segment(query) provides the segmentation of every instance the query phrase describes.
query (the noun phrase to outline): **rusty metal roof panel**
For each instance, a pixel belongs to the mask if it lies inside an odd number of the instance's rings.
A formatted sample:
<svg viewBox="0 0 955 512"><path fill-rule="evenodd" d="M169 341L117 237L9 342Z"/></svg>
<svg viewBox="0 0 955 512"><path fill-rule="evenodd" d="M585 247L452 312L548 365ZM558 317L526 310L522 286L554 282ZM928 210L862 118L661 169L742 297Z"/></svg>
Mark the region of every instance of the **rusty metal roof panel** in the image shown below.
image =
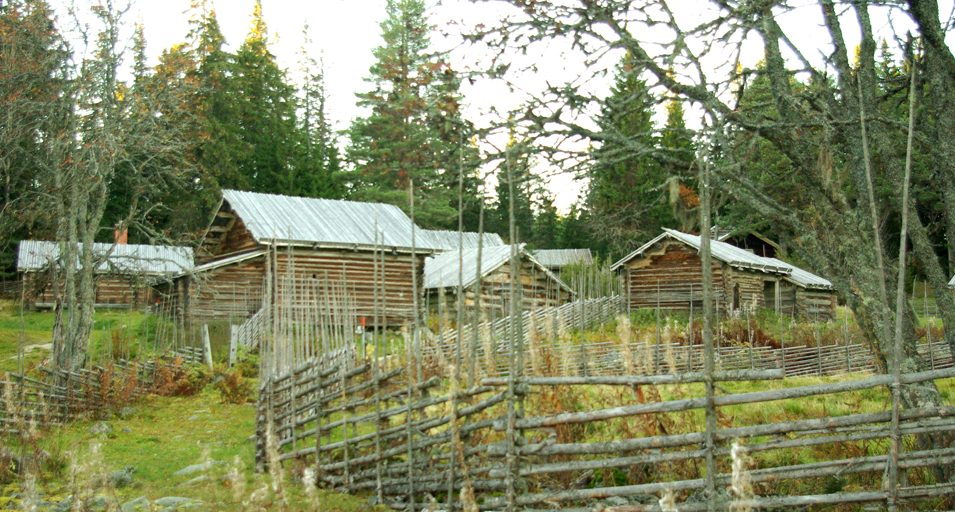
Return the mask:
<svg viewBox="0 0 955 512"><path fill-rule="evenodd" d="M419 228L414 228L410 218L397 206L385 204L298 197L231 190L222 190L223 198L236 213L258 242L299 245L328 248L367 249L378 247L410 253L413 231L415 248L424 253L439 250L434 241ZM376 223L379 233L377 238L375 232Z"/></svg>
<svg viewBox="0 0 955 512"><path fill-rule="evenodd" d="M460 233L456 231L436 230L422 230L425 236L429 236L434 244L442 248L442 250L456 250L459 246L459 240L462 247L466 249L477 248L479 240L483 239L482 247L486 247L501 246L505 245L501 236L495 233L483 233L483 238L480 233L472 232L466 232Z"/></svg>
<svg viewBox="0 0 955 512"><path fill-rule="evenodd" d="M584 248L582 249L567 249L539 250L534 252L534 257L544 266L551 269L560 268L570 265L589 265L593 263L593 258L590 249Z"/></svg>
<svg viewBox="0 0 955 512"><path fill-rule="evenodd" d="M106 261L98 267L98 272L140 273L154 275L164 275L177 274L193 268L193 252L191 248L181 247L149 245L95 243L93 247L95 258L104 255L112 246L112 251ZM17 263L17 271L29 271L43 269L59 259L60 247L57 242L24 240L19 243Z"/></svg>

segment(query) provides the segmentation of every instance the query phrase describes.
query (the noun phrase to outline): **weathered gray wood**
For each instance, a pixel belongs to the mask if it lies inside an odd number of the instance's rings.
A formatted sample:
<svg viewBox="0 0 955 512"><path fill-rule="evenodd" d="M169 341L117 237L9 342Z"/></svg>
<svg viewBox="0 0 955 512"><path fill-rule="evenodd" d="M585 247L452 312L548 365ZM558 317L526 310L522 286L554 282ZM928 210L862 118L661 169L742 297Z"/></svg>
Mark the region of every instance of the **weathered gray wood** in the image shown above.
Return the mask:
<svg viewBox="0 0 955 512"><path fill-rule="evenodd" d="M697 372L677 374L589 377L533 377L520 379L520 383L532 386L600 385L623 386L646 385L659 385L706 382L709 378L703 373ZM715 372L711 379L716 382L730 381L780 380L784 378L783 369L773 369L769 370L743 370L720 372ZM503 386L507 384L507 378L484 378L480 383L485 386Z"/></svg>

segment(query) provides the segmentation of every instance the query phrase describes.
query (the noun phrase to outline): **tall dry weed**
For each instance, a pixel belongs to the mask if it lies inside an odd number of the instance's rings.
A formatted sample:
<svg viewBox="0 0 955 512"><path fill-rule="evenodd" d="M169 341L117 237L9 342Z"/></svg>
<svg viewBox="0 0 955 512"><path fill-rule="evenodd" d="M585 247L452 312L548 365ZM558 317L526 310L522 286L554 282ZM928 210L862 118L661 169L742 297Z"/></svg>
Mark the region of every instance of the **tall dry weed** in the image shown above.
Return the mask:
<svg viewBox="0 0 955 512"><path fill-rule="evenodd" d="M678 512L679 509L677 507L674 494L671 489L667 488L663 493L659 501L661 512Z"/></svg>
<svg viewBox="0 0 955 512"><path fill-rule="evenodd" d="M731 512L751 512L752 508L749 502L754 496L754 492L748 468L753 464L753 459L748 455L745 445L744 447L738 439L733 442L731 449L732 469L731 485L729 490L733 500L730 505Z"/></svg>
<svg viewBox="0 0 955 512"><path fill-rule="evenodd" d="M639 332L638 339L639 346L641 346L643 351L643 368L644 374L649 375L653 374L655 371L655 363L652 343L650 342L654 339L648 330L644 329Z"/></svg>
<svg viewBox="0 0 955 512"><path fill-rule="evenodd" d="M560 339L560 352L561 364L560 362L562 376L576 376L578 368L576 364L574 364L573 351L573 345L569 339L566 336Z"/></svg>
<svg viewBox="0 0 955 512"><path fill-rule="evenodd" d="M631 346L631 336L632 338L631 323L629 317L625 315L617 315L616 333L621 343L621 353L626 375L632 375L636 373L636 363Z"/></svg>
<svg viewBox="0 0 955 512"><path fill-rule="evenodd" d="M490 324L485 310L482 308L481 315L480 333L485 359L485 372L488 377L494 377L498 375Z"/></svg>
<svg viewBox="0 0 955 512"><path fill-rule="evenodd" d="M88 510L96 492L109 486L109 481L101 450L102 446L100 442L95 440L90 442L88 450L81 454L74 451L68 452L68 458L70 462L69 476L70 486L73 496L71 511L78 512Z"/></svg>
<svg viewBox="0 0 955 512"><path fill-rule="evenodd" d="M530 353L531 364L532 368L532 375L538 377L543 377L543 366L542 361L543 355L540 338L535 319L536 315L530 313L527 334L527 342Z"/></svg>
<svg viewBox="0 0 955 512"><path fill-rule="evenodd" d="M677 328L675 322L668 320L664 327L661 339L665 346L665 359L671 374L677 374L677 368L675 356L673 349L674 344L677 343L676 334Z"/></svg>

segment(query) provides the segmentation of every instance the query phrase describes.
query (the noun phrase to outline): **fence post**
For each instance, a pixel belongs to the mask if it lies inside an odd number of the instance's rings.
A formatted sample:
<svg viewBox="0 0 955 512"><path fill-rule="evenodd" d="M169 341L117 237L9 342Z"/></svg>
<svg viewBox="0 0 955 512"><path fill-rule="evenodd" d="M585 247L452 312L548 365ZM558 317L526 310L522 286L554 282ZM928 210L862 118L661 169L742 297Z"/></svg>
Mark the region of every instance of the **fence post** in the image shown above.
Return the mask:
<svg viewBox="0 0 955 512"><path fill-rule="evenodd" d="M204 363L212 370L213 368L213 364L211 346L208 324L202 324L202 331L203 353Z"/></svg>
<svg viewBox="0 0 955 512"><path fill-rule="evenodd" d="M229 361L229 367L231 368L235 365L237 357L237 347L238 343L237 334L238 326L230 325L230 338Z"/></svg>

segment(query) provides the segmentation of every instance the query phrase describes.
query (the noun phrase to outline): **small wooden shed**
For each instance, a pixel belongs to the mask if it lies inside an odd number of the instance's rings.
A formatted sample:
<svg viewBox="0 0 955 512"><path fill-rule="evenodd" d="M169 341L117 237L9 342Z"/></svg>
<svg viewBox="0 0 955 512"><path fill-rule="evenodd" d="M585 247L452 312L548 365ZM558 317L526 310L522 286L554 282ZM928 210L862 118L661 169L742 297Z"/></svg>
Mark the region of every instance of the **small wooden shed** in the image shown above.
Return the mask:
<svg viewBox="0 0 955 512"><path fill-rule="evenodd" d="M535 258L545 267L559 275L565 267L579 265L579 266L592 265L594 261L590 249L586 248L581 248L577 249L558 249L538 250L533 253Z"/></svg>
<svg viewBox="0 0 955 512"><path fill-rule="evenodd" d="M477 294L478 252L476 248L445 252L428 259L426 263L424 287L430 304L436 304L443 299L449 311L453 312L456 304L455 297L459 281L464 290L466 307L473 308ZM515 247L520 264L519 273L523 309L528 310L564 304L572 298L574 291L529 253L523 245ZM499 318L507 313L507 306L511 291L511 267L512 245L485 247L481 254L480 268L481 278L480 298L482 307L493 317Z"/></svg>
<svg viewBox="0 0 955 512"><path fill-rule="evenodd" d="M425 257L441 249L424 230L414 228L410 218L395 205L309 198L229 190L223 190L221 200L198 251L199 266L177 278L171 294L184 316L194 322L229 319L233 321L251 316L262 306L266 286L272 286L272 300L301 301L296 306L320 309L323 302L347 309L348 325L359 325L362 317L368 327L374 326L376 306L382 310L382 326L399 326L414 319L414 274L421 290Z"/></svg>
<svg viewBox="0 0 955 512"><path fill-rule="evenodd" d="M799 315L822 320L832 319L835 311L836 296L829 281L778 259L762 257L724 242L713 240L711 246L714 300L721 313L748 308L769 308L785 314ZM652 308L673 311L701 310L703 297L702 278L702 261L700 255L700 237L665 228L663 233L614 264L612 268L622 279L623 290L631 309Z"/></svg>
<svg viewBox="0 0 955 512"><path fill-rule="evenodd" d="M156 303L154 287L193 267L193 251L189 248L181 247L127 244L95 243L93 247L94 259L105 259L95 272L95 308L141 308ZM51 272L56 266L65 264L60 257L60 247L57 242L24 240L18 245L17 270L24 288L24 299L29 306L37 308L54 306L54 290Z"/></svg>

